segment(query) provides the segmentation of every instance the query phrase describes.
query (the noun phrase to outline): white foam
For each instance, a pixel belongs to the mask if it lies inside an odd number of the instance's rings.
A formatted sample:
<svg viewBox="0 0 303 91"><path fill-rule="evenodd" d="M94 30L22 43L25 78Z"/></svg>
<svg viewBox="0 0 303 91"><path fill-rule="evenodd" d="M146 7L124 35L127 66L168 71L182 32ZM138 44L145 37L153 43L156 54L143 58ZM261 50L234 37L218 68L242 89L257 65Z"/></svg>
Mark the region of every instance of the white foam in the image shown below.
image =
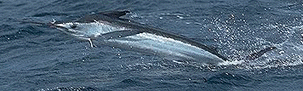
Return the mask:
<svg viewBox="0 0 303 91"><path fill-rule="evenodd" d="M241 64L245 62L244 60L236 60L234 61L224 61L217 64L220 65L226 65L224 66L229 65L237 65Z"/></svg>

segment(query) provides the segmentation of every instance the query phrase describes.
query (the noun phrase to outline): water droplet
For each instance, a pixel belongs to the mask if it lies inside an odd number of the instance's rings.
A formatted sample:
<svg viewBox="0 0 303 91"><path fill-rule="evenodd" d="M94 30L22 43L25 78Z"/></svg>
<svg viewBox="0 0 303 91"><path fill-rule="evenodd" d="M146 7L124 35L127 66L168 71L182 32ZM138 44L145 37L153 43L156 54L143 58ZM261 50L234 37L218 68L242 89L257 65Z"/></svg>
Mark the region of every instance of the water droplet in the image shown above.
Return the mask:
<svg viewBox="0 0 303 91"><path fill-rule="evenodd" d="M285 52L284 51L280 51L279 54L284 54Z"/></svg>

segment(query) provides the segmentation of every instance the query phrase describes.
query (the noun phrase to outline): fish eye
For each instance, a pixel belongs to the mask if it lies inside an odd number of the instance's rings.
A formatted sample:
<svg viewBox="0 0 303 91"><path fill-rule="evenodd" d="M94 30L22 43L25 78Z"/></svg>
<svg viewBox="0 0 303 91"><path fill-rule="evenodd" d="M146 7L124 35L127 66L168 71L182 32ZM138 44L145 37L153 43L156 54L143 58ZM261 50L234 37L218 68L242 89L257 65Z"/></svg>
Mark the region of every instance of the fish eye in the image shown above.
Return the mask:
<svg viewBox="0 0 303 91"><path fill-rule="evenodd" d="M77 27L77 25L75 24L73 24L69 27L73 29Z"/></svg>

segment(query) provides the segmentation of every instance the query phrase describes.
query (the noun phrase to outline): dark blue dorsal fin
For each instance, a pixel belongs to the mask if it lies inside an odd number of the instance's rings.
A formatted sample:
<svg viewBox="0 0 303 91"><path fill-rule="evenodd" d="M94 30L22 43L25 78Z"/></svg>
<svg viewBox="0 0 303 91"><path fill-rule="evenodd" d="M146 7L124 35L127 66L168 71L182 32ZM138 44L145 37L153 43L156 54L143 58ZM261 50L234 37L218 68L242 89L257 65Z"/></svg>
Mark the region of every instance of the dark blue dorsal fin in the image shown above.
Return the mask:
<svg viewBox="0 0 303 91"><path fill-rule="evenodd" d="M119 17L128 14L126 13L130 13L131 12L126 10L124 11L112 11L100 12L95 14L87 15L77 20L76 22L86 23L90 22L94 22L99 20L106 19L106 17L101 17L104 16L115 18L119 18L120 19Z"/></svg>
<svg viewBox="0 0 303 91"><path fill-rule="evenodd" d="M128 13L130 13L130 11L126 10L122 11L112 11L100 12L97 14L102 14L107 16L109 17L120 18L118 17L123 16L127 14Z"/></svg>

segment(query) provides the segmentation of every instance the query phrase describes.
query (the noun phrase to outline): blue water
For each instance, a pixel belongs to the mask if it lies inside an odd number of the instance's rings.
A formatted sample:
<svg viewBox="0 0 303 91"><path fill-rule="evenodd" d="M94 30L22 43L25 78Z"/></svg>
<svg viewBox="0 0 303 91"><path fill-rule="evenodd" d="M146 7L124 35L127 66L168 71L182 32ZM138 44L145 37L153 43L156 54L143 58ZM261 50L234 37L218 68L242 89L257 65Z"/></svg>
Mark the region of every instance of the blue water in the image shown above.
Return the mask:
<svg viewBox="0 0 303 91"><path fill-rule="evenodd" d="M282 90L287 91L303 89L303 34L302 15L303 2L299 0L152 0L82 0L0 0L0 90L5 91L59 91L57 90L70 91L80 90L87 91L114 90L168 90L173 91L177 90L182 91L187 90L191 91L196 90L214 91L231 90L252 90L256 91L263 90ZM37 25L17 22L20 20L28 20L40 22L49 22L53 20L62 21L71 21L87 14L102 11L108 11L110 10L130 10L132 13L125 16L124 17L141 23L160 28L172 33L184 36L202 43L218 48L223 55L229 58L232 62L227 62L221 63L217 66L206 66L193 63L182 63L171 60L166 60L160 57L153 55L147 55L133 51L125 50L104 45L92 49L87 41L81 41L52 28ZM266 53L258 59L248 61L244 59L249 54L271 46L276 46L277 49Z"/></svg>

